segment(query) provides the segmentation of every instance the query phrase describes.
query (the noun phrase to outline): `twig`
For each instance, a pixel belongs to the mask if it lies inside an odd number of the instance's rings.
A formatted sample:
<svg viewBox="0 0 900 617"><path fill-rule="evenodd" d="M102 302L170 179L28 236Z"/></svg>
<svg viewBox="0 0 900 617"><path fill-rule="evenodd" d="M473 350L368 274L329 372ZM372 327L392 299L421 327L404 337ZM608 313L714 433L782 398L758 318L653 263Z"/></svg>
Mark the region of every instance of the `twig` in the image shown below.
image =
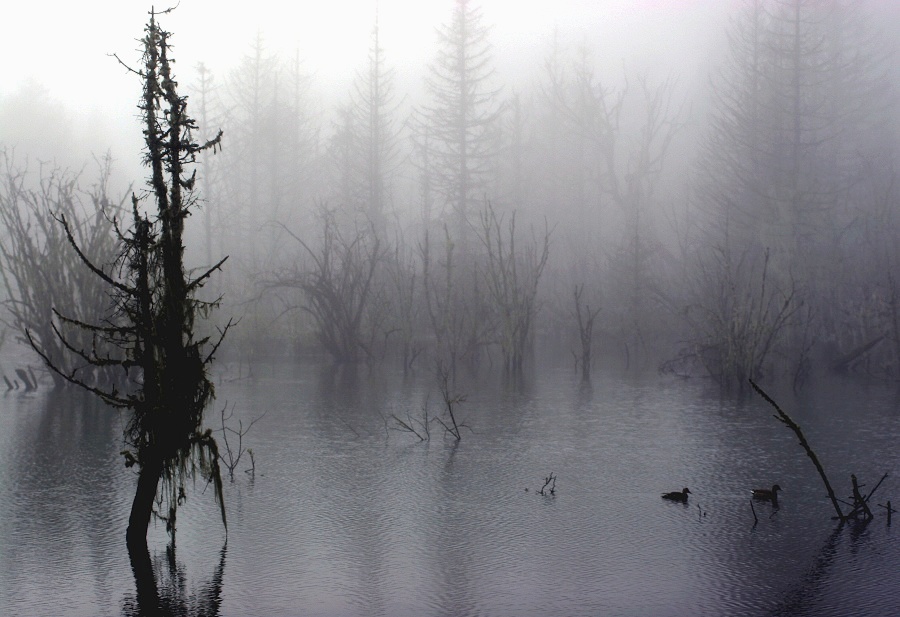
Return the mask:
<svg viewBox="0 0 900 617"><path fill-rule="evenodd" d="M251 468L245 471L245 473L249 473L255 477L255 459L252 448L248 448L247 451L251 461Z"/></svg>
<svg viewBox="0 0 900 617"><path fill-rule="evenodd" d="M896 510L892 508L890 499L886 504L878 504L879 507L886 508L887 512L887 525L891 525L891 517L892 513L896 511Z"/></svg>
<svg viewBox="0 0 900 617"><path fill-rule="evenodd" d="M855 506L854 509L849 516L854 516L861 509L864 513L867 520L872 520L873 515L866 502L859 491L859 486L855 474L851 474L852 492Z"/></svg>
<svg viewBox="0 0 900 617"><path fill-rule="evenodd" d="M242 443L243 438L250 430L254 424L267 414L268 410L252 420L246 428L243 427L242 421L239 420L237 429L232 428L225 423L234 415L233 406L231 412L226 416L227 405L221 409L221 430L225 447L225 455L219 452L219 458L228 470L230 479L234 480L234 471L238 464L244 452L247 452L251 460L251 473L255 476L255 460L251 449L244 447ZM233 449L228 437L229 433L237 436L238 443L236 449Z"/></svg>
<svg viewBox="0 0 900 617"><path fill-rule="evenodd" d="M555 487L556 477L552 471L549 476L545 478L544 483L538 494L545 496L550 495L555 495ZM549 491L545 494L545 489L550 485Z"/></svg>
<svg viewBox="0 0 900 617"><path fill-rule="evenodd" d="M453 435L457 441L461 441L460 427L463 425L458 425L454 413L454 405L465 401L466 397L462 395L451 396L450 392L449 377L449 370L444 366L442 362L438 362L437 368L437 372L440 384L440 389L452 426L452 427L439 418L437 418L446 431Z"/></svg>
<svg viewBox="0 0 900 617"><path fill-rule="evenodd" d="M390 415L397 425L396 427L390 427L394 430L409 432L415 435L421 441L426 441L428 433L426 429L425 434L419 432L414 426L415 422L407 411L407 421L405 422L394 414ZM423 424L427 427L427 423Z"/></svg>
<svg viewBox="0 0 900 617"><path fill-rule="evenodd" d="M888 476L888 473L884 473L882 477L876 484L870 492L865 496L864 501L868 502L871 497L880 486L883 482Z"/></svg>
<svg viewBox="0 0 900 617"><path fill-rule="evenodd" d="M351 431L357 438L360 437L359 433L355 430L351 424L342 418L338 417L337 416L338 421L339 421Z"/></svg>

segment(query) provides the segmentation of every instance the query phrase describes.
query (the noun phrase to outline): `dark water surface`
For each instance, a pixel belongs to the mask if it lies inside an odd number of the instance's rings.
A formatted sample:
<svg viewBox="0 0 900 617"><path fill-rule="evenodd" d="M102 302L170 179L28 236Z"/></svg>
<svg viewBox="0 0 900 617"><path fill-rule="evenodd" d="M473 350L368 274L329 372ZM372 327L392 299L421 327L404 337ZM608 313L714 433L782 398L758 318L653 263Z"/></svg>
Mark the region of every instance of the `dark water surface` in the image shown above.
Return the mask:
<svg viewBox="0 0 900 617"><path fill-rule="evenodd" d="M466 383L458 414L470 427L457 445L434 423L430 442L386 428L385 418L439 414L442 402L433 375L347 374L303 366L256 368L256 377L233 380L234 372L222 375L209 425L216 427L218 409L227 403L244 422L267 412L244 439L257 459L255 477L239 470L233 483L226 481L228 544L210 488L197 483L180 513L176 550L167 554L164 525L153 527L149 541L161 597L171 614L360 616L483 615L507 616L890 615L900 610L898 530L887 525L883 507L870 525L836 527L820 478L791 431L776 421L758 396L741 403L722 399L707 384L660 378L598 375L591 389L582 388L569 367L544 371L523 388L493 380ZM136 479L120 457L123 416L80 395L7 393L0 409L0 615L131 615L139 608L123 535ZM871 488L884 472L895 472L900 451L900 405L893 387L822 382L799 396L772 392L804 430L841 497L849 494L851 472ZM777 513L767 504L757 504L755 526L748 489L778 482L784 489ZM663 502L659 493L687 486L694 492L688 505ZM889 476L874 501L900 500L897 482ZM554 497L535 494L552 471L558 478Z"/></svg>

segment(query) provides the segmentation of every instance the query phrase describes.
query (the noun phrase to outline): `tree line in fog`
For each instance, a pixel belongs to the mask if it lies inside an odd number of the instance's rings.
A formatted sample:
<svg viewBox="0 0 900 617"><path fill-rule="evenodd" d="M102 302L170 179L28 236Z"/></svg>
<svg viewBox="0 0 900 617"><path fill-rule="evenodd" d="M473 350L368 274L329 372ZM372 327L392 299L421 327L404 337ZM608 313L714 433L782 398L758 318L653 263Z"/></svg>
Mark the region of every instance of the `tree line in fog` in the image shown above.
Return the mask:
<svg viewBox="0 0 900 617"><path fill-rule="evenodd" d="M566 354L587 377L598 360L713 378L727 388L742 388L749 378L784 377L799 383L812 370L859 371L895 379L900 373L900 303L898 281L897 107L890 80L898 72L871 12L848 0L745 0L733 14L707 90L685 93L676 76L609 68L589 45L567 46L554 36L526 87L506 86L495 71L490 29L475 3L459 0L440 27L418 101L399 89L375 21L367 60L342 103L325 109L300 56L276 56L257 35L239 65L219 75L200 65L187 89L201 144L223 129L222 152L198 154L196 186L204 203L190 221L189 258L199 269L230 256L222 276L208 286L209 300L224 296L220 318L240 317L225 351L246 361L318 353L337 363L401 361L404 366L491 367L517 373L534 361L535 351ZM108 159L92 177L24 163L6 144L0 200L1 254L10 339L30 330L56 362L67 362L55 331L69 328L51 311L55 307L91 324L108 317L110 299L85 273L53 216L66 215L92 263L109 263L116 221L128 215L128 197L111 195Z"/></svg>

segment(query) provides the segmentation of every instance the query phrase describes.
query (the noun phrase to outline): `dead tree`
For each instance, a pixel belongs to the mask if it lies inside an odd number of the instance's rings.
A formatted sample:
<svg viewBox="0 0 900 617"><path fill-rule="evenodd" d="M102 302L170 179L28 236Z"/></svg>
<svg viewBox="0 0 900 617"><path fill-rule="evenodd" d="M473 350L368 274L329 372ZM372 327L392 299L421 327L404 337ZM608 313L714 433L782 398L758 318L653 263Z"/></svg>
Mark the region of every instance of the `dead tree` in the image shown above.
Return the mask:
<svg viewBox="0 0 900 617"><path fill-rule="evenodd" d="M582 371L582 380L586 382L590 380L592 361L593 329L594 322L600 311L600 307L592 310L588 304L583 305L581 301L584 285L576 285L574 292L575 310L575 314L579 330L579 335L581 347L581 356L576 356L577 364L580 364Z"/></svg>
<svg viewBox="0 0 900 617"><path fill-rule="evenodd" d="M878 488L887 477L886 473L867 495L863 496L855 475L851 474L852 495L851 496L852 502L842 502L851 507L849 514L844 514L839 504L842 500L837 498L833 489L818 458L807 441L799 425L770 398L754 381L750 379L750 384L758 394L776 410L774 417L792 430L799 439L799 443L812 461L824 484L829 498L835 510L837 519L842 523L852 519L857 519L862 512L865 521L871 520L873 515L868 505L870 499Z"/></svg>
<svg viewBox="0 0 900 617"><path fill-rule="evenodd" d="M533 321L537 310L536 300L539 280L549 257L550 232L546 227L543 236L540 240L534 237L523 249L517 248L516 215L513 211L505 230L503 216L499 216L488 202L481 214L480 240L486 252L487 266L485 275L486 287L496 313L497 334L504 360L504 370L511 372L521 371L525 356L531 345Z"/></svg>
<svg viewBox="0 0 900 617"><path fill-rule="evenodd" d="M386 283L388 290L390 323L385 335L399 338L399 346L405 372L412 368L414 363L425 347L417 338L418 329L422 320L420 298L422 285L412 252L403 245L402 241L398 241L388 257L386 270Z"/></svg>
<svg viewBox="0 0 900 617"><path fill-rule="evenodd" d="M458 254L455 240L451 235L448 227L443 225L444 236L443 251L436 257L430 239L430 234L426 231L423 243L418 246L422 267L422 285L426 311L435 341L437 361L445 365L454 379L458 363L464 359L471 365L476 364L481 348L489 344L495 328L494 317L481 284L476 261L470 256Z"/></svg>
<svg viewBox="0 0 900 617"><path fill-rule="evenodd" d="M792 278L784 284L772 278L768 249L755 261L748 250L736 258L727 246L713 248L707 258L697 261L697 277L692 283L695 298L682 313L691 331L690 350L684 354L684 360L694 359L725 389L743 390L750 379L759 379L791 331L802 331L809 324L809 318L799 297L797 286Z"/></svg>
<svg viewBox="0 0 900 617"><path fill-rule="evenodd" d="M0 163L4 168L4 181L0 190L0 221L4 234L0 249L0 274L9 296L4 303L8 312L8 324L20 342L26 342L26 329L56 365L71 370L74 358L66 356L64 348L54 332L54 324L80 347L90 347L90 337L54 320L53 307L70 306L71 316L83 321L96 322L107 316L112 303L103 283L84 268L69 244L58 218L65 217L70 223L72 232L87 257L95 263L104 264L114 261L117 247L112 220L123 212L123 202L114 202L107 196L107 182L110 172L110 157L100 160L99 179L89 191L79 188L80 176L57 169L45 170L42 164L35 180L31 182L27 166L17 167L10 154L0 151ZM120 376L101 367L87 366L82 371L82 379L111 384ZM55 385L60 386L68 383L53 372Z"/></svg>
<svg viewBox="0 0 900 617"><path fill-rule="evenodd" d="M647 311L658 288L654 278L660 256L660 244L656 236L652 214L657 189L673 142L683 127L681 113L673 101L676 84L672 78L655 85L645 76L631 77L625 74L623 84L618 88L596 75L586 48L571 67L569 75L554 63L548 63L549 94L556 110L591 154L589 175L595 179L598 205L608 198L618 209L625 225L616 228L616 246L609 264L620 291L616 295L615 310L632 346L644 348L647 325L652 321ZM597 220L613 221L607 212L599 211ZM628 126L635 127L634 137L628 138Z"/></svg>
<svg viewBox="0 0 900 617"><path fill-rule="evenodd" d="M285 228L288 234L301 245L311 266L305 268L301 262L273 274L265 284L268 289L289 288L301 290L306 298L301 308L312 317L316 325L316 335L324 350L338 363L356 363L362 353L367 359L373 355L373 343L384 316L375 312L379 267L386 258L386 251L374 230L357 230L352 234L346 235L339 229L332 212L323 211L323 232L320 246L316 248Z"/></svg>

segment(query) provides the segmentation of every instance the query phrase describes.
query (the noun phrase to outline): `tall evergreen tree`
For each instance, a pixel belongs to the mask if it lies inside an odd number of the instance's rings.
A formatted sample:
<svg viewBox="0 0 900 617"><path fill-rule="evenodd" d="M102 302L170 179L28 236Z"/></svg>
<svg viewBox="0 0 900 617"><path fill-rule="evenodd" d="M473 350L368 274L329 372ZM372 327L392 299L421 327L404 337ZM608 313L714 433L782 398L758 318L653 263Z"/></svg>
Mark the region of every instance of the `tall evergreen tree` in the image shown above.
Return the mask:
<svg viewBox="0 0 900 617"><path fill-rule="evenodd" d="M357 75L351 98L351 108L360 130L360 150L363 154L362 192L364 199L364 212L376 232L383 236L386 229L386 218L390 197L390 177L398 155L398 132L394 115L396 104L394 97L394 72L385 65L384 51L381 46L378 18L376 13L366 71Z"/></svg>
<svg viewBox="0 0 900 617"><path fill-rule="evenodd" d="M496 165L496 142L494 135L499 114L498 90L491 85L494 72L487 28L482 22L482 12L469 0L456 0L451 22L438 28L439 49L426 79L430 102L421 109L416 136L421 141L427 138L434 179L434 186L444 199L445 219L459 242L464 246L472 223L471 216L484 202L484 193Z"/></svg>

